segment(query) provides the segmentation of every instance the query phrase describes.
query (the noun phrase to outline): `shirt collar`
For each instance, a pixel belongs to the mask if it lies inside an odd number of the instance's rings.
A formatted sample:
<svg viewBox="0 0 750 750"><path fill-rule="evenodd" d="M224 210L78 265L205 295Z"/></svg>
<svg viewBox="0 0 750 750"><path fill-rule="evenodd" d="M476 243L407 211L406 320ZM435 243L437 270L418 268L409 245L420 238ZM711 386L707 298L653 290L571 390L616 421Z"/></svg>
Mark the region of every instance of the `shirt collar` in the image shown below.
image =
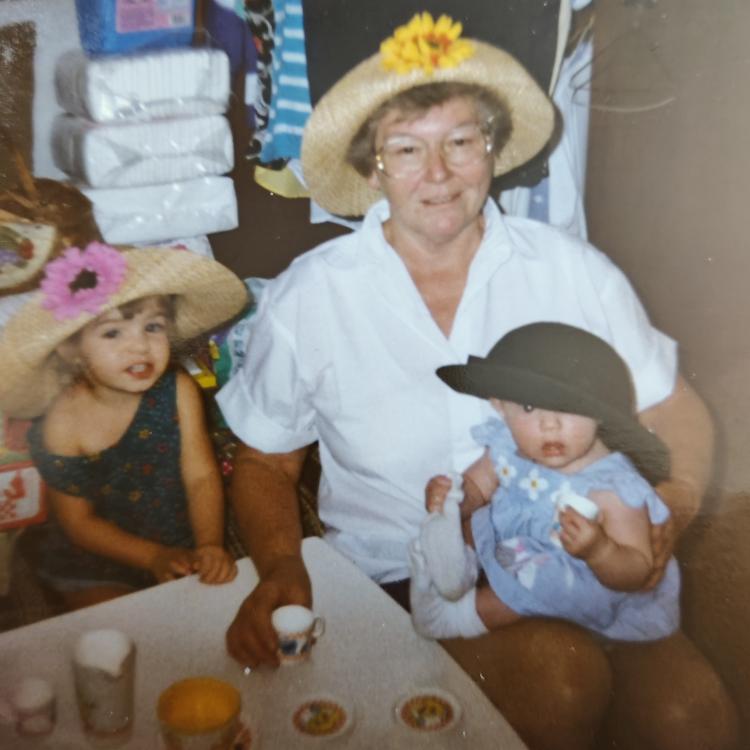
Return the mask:
<svg viewBox="0 0 750 750"><path fill-rule="evenodd" d="M509 225L495 201L488 197L483 209L483 214L485 221L485 231L481 242L471 266L470 276L478 275L485 277L511 258L516 251L524 255L532 254L523 244L519 245L513 241ZM393 257L394 251L385 239L382 226L390 216L390 208L387 199L381 199L374 203L368 210L364 218L360 234L361 248L370 262L381 263Z"/></svg>

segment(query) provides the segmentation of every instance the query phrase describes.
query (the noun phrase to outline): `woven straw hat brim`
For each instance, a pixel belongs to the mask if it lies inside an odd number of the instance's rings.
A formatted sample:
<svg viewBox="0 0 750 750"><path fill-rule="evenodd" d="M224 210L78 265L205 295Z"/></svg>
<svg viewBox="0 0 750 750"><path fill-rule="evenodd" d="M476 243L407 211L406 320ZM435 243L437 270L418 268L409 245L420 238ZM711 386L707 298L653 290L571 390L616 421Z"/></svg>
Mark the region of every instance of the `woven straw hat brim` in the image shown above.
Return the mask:
<svg viewBox="0 0 750 750"><path fill-rule="evenodd" d="M66 384L55 350L63 342L101 314L138 298L155 295L175 295L175 333L178 339L187 340L214 328L238 314L249 302L249 294L243 282L225 266L213 260L188 251L162 248L147 248L122 252L128 263L127 275L119 290L109 298L97 314L83 313L71 319L58 321L52 312L42 307L42 293L38 292L10 319L0 334L0 357L4 372L0 385L0 413L19 418L33 418L43 413Z"/></svg>
<svg viewBox="0 0 750 750"><path fill-rule="evenodd" d="M329 212L344 216L361 216L382 195L345 161L346 150L361 126L378 107L396 94L413 87L433 82L456 81L481 85L493 91L509 108L512 120L512 134L495 161L494 175L501 175L525 163L540 151L550 138L554 123L554 109L549 99L532 77L514 57L500 49L476 40L470 40L475 47L474 55L453 68L439 68L429 75L420 68L401 74L383 70L379 53L360 63L339 80L317 103L305 127L301 151L301 158L304 176L311 198Z"/></svg>
<svg viewBox="0 0 750 750"><path fill-rule="evenodd" d="M587 416L597 420L600 424L600 435L610 449L620 451L631 457L641 472L654 484L669 476L669 456L667 448L657 436L647 430L634 416L611 404L603 401L582 389L575 389L568 384L532 371L480 362L470 362L464 365L451 365L438 368L437 375L454 390L486 399L495 398L522 404L530 404L538 408Z"/></svg>

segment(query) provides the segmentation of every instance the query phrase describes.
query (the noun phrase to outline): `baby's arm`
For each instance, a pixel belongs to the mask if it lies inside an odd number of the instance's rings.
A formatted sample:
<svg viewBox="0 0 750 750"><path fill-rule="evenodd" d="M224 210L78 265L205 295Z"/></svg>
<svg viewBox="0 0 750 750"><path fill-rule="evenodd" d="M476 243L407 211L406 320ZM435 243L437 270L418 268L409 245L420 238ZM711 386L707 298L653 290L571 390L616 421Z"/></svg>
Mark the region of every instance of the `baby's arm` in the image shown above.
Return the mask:
<svg viewBox="0 0 750 750"><path fill-rule="evenodd" d="M560 514L561 531L560 540L568 553L585 561L603 585L616 590L627 591L640 590L652 571L653 560L650 542L650 522L647 507L634 508L627 505L613 492L591 492L590 498L601 508L598 520L590 521L567 506Z"/></svg>
<svg viewBox="0 0 750 750"><path fill-rule="evenodd" d="M64 493L48 487L47 495L60 525L72 542L90 552L110 558L129 566L151 571L158 581L162 582L191 573L191 554L189 550L161 545L126 532L115 524L96 515L91 504L83 498Z"/></svg>
<svg viewBox="0 0 750 750"><path fill-rule="evenodd" d="M189 375L181 371L177 375L177 402L180 425L181 443L181 469L188 500L188 510L196 546L194 557L194 568L203 583L223 583L233 580L237 573L236 563L223 547L224 499L222 481L206 424L202 397L198 386Z"/></svg>

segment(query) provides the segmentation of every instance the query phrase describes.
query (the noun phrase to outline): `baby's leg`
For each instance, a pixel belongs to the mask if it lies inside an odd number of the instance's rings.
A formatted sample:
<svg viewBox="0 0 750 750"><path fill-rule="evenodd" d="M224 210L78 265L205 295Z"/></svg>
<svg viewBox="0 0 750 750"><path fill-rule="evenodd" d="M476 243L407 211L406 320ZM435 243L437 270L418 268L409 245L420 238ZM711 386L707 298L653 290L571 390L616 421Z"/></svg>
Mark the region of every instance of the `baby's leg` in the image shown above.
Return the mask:
<svg viewBox="0 0 750 750"><path fill-rule="evenodd" d="M426 562L426 566L431 578L440 594L451 601L457 600L473 587L477 581L478 568L476 556L472 548L465 544L459 507L455 500L449 498L444 502L442 512L434 512L429 514L422 524L419 538L421 550Z"/></svg>
<svg viewBox="0 0 750 750"><path fill-rule="evenodd" d="M477 588L476 601L476 609L480 618L489 631L497 628L509 625L521 619L520 615L505 604L494 592L489 585L485 584Z"/></svg>
<svg viewBox="0 0 750 750"><path fill-rule="evenodd" d="M475 603L476 589L472 588L458 601L450 602L440 595L432 581L420 545L419 539L415 539L409 546L411 575L410 584L410 597L411 615L415 630L422 635L429 638L445 638L456 637L471 638L487 632L477 613Z"/></svg>

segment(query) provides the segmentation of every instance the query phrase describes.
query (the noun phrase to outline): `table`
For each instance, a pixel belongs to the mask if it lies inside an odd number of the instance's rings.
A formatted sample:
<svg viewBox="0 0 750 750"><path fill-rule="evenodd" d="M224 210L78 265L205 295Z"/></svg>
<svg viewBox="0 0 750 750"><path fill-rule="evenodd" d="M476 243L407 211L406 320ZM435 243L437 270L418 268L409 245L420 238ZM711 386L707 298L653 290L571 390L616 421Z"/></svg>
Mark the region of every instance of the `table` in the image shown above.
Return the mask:
<svg viewBox="0 0 750 750"><path fill-rule="evenodd" d="M316 612L326 618L326 630L307 663L278 669L260 668L247 673L226 653L223 636L241 601L258 581L256 571L247 557L239 562L239 573L234 582L220 586L203 585L193 576L167 583L106 603L0 634L0 691L22 676L40 676L53 682L58 696L58 719L55 731L44 739L17 738L10 727L0 725L0 748L23 750L85 748L73 692L70 656L75 640L84 630L96 627L117 627L128 633L136 643L136 713L132 738L122 747L149 750L159 748L154 708L158 694L174 680L204 673L228 680L242 691L243 715L257 735L257 747L278 750L334 745L349 748L454 748L524 750L525 746L487 698L437 643L420 638L413 630L409 616L358 569L321 540L312 537L303 542L303 555L312 579ZM458 727L439 734L415 732L395 722L393 708L399 697L421 686L439 687L455 695L464 713ZM335 740L310 739L296 734L290 720L292 712L309 696L329 693L352 706L355 721L350 732Z"/></svg>

